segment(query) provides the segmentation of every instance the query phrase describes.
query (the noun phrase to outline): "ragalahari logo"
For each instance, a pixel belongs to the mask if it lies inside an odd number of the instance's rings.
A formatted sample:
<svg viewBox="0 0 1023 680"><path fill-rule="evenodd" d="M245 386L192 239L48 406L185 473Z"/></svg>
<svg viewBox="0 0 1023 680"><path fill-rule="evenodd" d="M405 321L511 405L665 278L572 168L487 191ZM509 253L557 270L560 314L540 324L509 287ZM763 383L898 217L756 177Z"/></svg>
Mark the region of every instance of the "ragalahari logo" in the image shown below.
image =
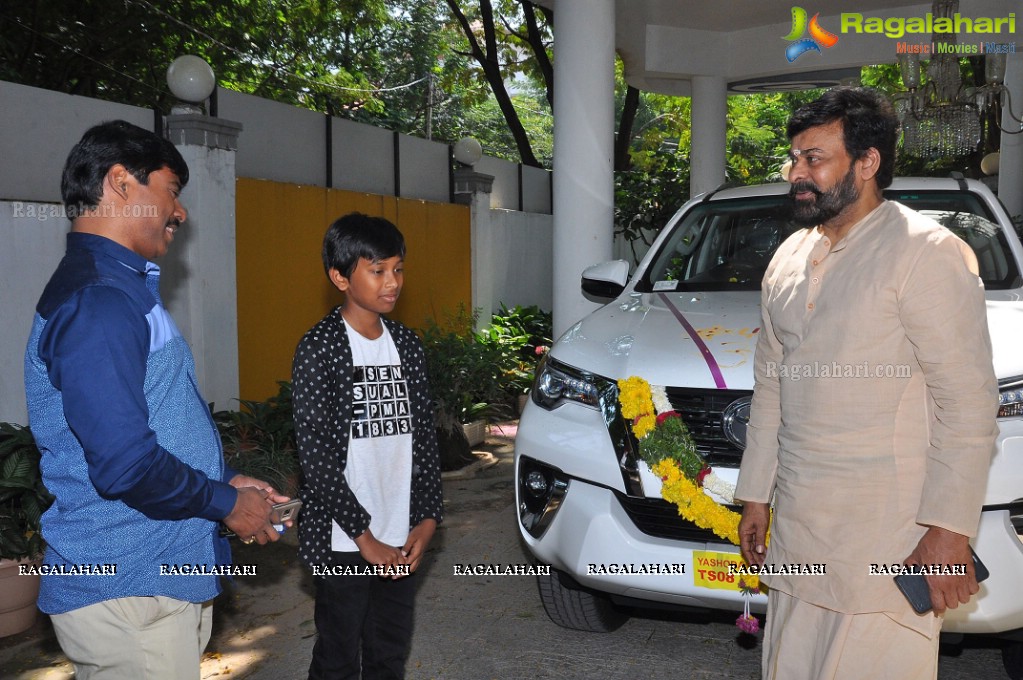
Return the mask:
<svg viewBox="0 0 1023 680"><path fill-rule="evenodd" d="M821 53L821 47L830 48L838 42L839 37L822 28L818 21L820 13L816 14L807 22L808 13L802 8L794 5L791 9L792 17L792 30L784 39L792 43L786 49L785 53L789 63L793 62L804 53L811 50ZM803 37L808 32L810 37Z"/></svg>

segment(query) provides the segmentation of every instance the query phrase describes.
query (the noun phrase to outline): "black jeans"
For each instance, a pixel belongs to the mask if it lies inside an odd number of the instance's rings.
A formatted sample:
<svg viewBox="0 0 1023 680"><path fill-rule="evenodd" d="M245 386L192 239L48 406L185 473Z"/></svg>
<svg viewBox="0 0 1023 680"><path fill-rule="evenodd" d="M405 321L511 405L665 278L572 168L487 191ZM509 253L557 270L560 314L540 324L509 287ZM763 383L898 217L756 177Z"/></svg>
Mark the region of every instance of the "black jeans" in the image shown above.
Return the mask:
<svg viewBox="0 0 1023 680"><path fill-rule="evenodd" d="M412 575L395 580L373 575L314 576L316 589L314 619L318 635L313 650L308 680L399 680L403 677L412 635L416 576ZM335 553L333 566L356 566L361 569L370 566L358 553Z"/></svg>

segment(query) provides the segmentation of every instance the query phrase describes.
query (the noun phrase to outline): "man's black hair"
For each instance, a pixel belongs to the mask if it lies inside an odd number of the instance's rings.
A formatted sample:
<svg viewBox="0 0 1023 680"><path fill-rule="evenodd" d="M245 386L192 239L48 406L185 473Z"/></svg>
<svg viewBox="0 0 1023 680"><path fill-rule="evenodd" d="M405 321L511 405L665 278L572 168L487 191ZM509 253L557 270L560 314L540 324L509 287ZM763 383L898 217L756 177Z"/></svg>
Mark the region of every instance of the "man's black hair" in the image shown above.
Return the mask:
<svg viewBox="0 0 1023 680"><path fill-rule="evenodd" d="M346 278L350 278L360 258L365 258L372 261L398 257L404 258L406 251L404 239L401 233L393 223L383 217L373 217L357 212L353 212L340 217L330 225L324 238L322 254L324 268L328 275L331 268L336 269Z"/></svg>
<svg viewBox="0 0 1023 680"><path fill-rule="evenodd" d="M799 108L788 122L787 133L789 140L809 128L827 125L838 120L842 123L844 145L847 152L853 160L860 160L872 146L880 152L880 163L876 178L878 187L884 189L892 183L898 133L898 119L889 101L873 89L860 87L837 87L828 91L816 100Z"/></svg>
<svg viewBox="0 0 1023 680"><path fill-rule="evenodd" d="M121 163L143 186L148 184L150 174L165 167L174 173L183 188L189 179L188 168L182 156L170 141L150 131L122 120L114 120L97 125L89 129L72 149L64 166L61 183L62 199L71 220L86 209L98 206L103 192L103 182L110 168Z"/></svg>

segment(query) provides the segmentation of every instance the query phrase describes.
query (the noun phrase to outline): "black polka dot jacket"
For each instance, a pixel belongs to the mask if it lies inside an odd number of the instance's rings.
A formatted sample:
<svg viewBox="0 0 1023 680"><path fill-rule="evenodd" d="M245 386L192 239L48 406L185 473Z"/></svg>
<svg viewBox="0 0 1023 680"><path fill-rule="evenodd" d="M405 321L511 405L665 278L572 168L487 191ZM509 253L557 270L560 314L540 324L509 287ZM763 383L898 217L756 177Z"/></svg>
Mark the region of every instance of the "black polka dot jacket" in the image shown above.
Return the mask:
<svg viewBox="0 0 1023 680"><path fill-rule="evenodd" d="M339 308L335 308L306 333L296 349L292 368L294 415L296 436L304 479L301 495L304 504L300 521L300 558L309 566L331 564L331 519L354 539L370 527L370 516L349 487L344 476L352 415L354 370L347 331ZM382 318L393 339L403 366L410 397L413 430L412 483L410 502L410 529L425 519L442 520L442 491L439 454L422 344L414 332L398 322Z"/></svg>

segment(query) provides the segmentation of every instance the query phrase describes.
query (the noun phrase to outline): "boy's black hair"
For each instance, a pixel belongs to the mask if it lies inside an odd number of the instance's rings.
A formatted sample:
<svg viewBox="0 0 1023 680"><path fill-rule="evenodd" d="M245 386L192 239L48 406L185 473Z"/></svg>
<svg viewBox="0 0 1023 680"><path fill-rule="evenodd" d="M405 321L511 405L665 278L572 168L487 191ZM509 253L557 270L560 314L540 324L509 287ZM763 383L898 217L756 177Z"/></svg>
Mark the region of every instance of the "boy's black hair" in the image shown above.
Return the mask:
<svg viewBox="0 0 1023 680"><path fill-rule="evenodd" d="M789 139L810 128L841 121L845 149L853 160L860 160L871 147L876 148L881 158L876 180L879 188L887 188L892 182L899 126L897 117L891 104L885 97L873 89L860 87L837 87L828 91L818 99L799 108L788 122L787 133Z"/></svg>
<svg viewBox="0 0 1023 680"><path fill-rule="evenodd" d="M179 152L170 141L150 131L122 120L115 120L96 125L88 130L70 152L63 170L61 184L62 199L70 219L99 204L103 191L103 182L112 165L121 164L143 185L148 184L150 174L165 167L174 172L182 188L187 184L189 176L187 165Z"/></svg>
<svg viewBox="0 0 1023 680"><path fill-rule="evenodd" d="M393 223L383 217L373 217L357 212L353 212L340 217L331 224L324 237L322 255L325 272L329 275L329 269L336 269L346 278L350 278L360 258L365 258L372 261L386 259L397 256L404 258L406 251L404 239L401 233Z"/></svg>

